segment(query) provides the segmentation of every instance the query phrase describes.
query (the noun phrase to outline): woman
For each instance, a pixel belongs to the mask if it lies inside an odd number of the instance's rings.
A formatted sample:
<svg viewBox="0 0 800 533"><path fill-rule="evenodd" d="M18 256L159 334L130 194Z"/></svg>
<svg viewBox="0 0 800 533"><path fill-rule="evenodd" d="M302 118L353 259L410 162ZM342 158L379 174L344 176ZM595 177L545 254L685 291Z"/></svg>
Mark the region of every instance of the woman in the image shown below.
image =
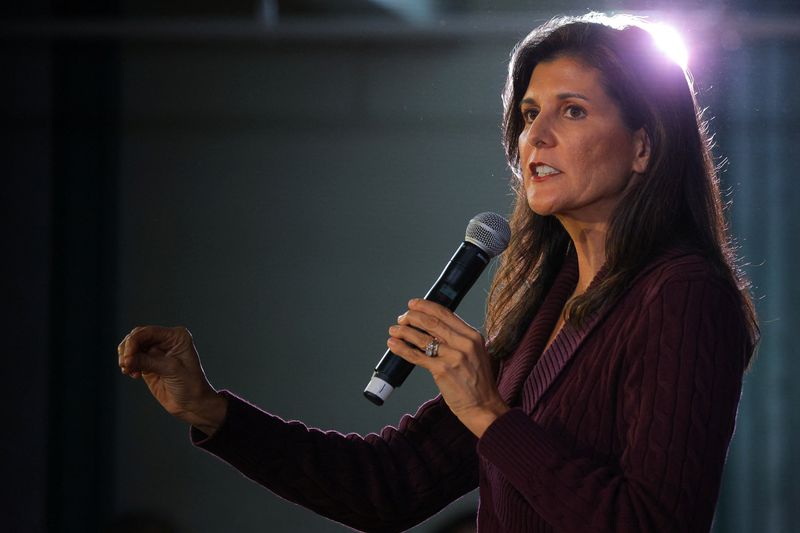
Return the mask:
<svg viewBox="0 0 800 533"><path fill-rule="evenodd" d="M442 394L398 425L365 437L323 432L267 414L226 391L217 393L205 378L189 333L183 328L137 327L119 345L121 371L143 379L168 412L191 424L193 441L280 495L352 527L373 531L400 531L422 521L474 487L480 486L479 530L487 531L706 531L710 528L741 386L758 334L753 306L729 245L709 142L686 73L657 50L649 33L636 18L592 16L557 19L533 31L513 52L504 98L505 147L518 194L512 221L512 240L493 283L487 318L488 347L481 334L445 308L416 298L391 329L387 344L395 353L430 371Z"/></svg>

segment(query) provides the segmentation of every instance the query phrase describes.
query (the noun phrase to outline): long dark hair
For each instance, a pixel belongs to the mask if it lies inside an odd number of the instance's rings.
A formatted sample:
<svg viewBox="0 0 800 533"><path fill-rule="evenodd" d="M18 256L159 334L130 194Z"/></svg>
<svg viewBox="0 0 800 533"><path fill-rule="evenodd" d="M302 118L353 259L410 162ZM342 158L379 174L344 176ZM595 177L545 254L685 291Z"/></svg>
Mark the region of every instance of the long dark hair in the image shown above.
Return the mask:
<svg viewBox="0 0 800 533"><path fill-rule="evenodd" d="M606 239L606 277L567 304L567 321L577 325L605 304L616 301L637 274L659 252L678 243L688 245L706 257L720 276L737 288L753 345L758 341L758 326L747 280L736 265L735 251L731 245L706 123L696 100L690 74L655 46L653 35L641 19L623 15L610 17L594 13L579 17L556 18L529 33L513 50L504 94L503 140L509 166L513 172L512 184L517 196L511 220L512 237L495 276L489 296L486 325L492 356L501 359L511 355L562 265L572 240L555 217L538 215L529 208L522 186L517 140L525 125L518 108L536 64L568 55L600 71L604 89L619 107L626 127L633 131L643 128L650 139L651 153L646 173L629 188L615 210Z"/></svg>

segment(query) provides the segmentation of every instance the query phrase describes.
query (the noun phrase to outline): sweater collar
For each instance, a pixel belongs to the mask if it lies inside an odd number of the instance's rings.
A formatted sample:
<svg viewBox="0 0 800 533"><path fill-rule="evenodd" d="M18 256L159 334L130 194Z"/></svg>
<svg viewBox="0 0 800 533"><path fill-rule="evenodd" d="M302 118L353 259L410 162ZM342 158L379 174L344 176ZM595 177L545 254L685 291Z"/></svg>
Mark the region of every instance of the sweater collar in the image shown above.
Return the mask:
<svg viewBox="0 0 800 533"><path fill-rule="evenodd" d="M557 378L588 335L616 305L605 306L587 317L579 327L566 323L548 348L544 349L564 306L574 290L578 280L578 266L576 253L572 247L550 290L516 350L503 364L498 379L498 389L504 401L510 406L521 405L525 411L531 413L541 398ZM653 269L664 262L693 253L689 247L676 246L663 251L637 275L631 284L633 286ZM590 283L589 289L606 277L608 268L604 265Z"/></svg>
<svg viewBox="0 0 800 533"><path fill-rule="evenodd" d="M567 300L574 290L578 280L578 269L577 256L572 248L567 256L561 269L557 275L540 308L513 354L504 362L499 376L498 389L504 401L510 405L518 404L518 398L522 385L539 358Z"/></svg>

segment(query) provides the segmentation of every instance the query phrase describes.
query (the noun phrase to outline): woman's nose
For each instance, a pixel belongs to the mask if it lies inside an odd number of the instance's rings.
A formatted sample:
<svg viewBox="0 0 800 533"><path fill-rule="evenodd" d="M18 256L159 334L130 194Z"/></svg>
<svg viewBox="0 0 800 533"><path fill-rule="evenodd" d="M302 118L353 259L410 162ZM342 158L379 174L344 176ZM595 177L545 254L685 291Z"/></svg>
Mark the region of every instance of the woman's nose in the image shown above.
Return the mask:
<svg viewBox="0 0 800 533"><path fill-rule="evenodd" d="M550 125L545 117L544 118L541 114L535 118L528 128L527 143L534 147L539 147L552 144L552 137L550 129Z"/></svg>

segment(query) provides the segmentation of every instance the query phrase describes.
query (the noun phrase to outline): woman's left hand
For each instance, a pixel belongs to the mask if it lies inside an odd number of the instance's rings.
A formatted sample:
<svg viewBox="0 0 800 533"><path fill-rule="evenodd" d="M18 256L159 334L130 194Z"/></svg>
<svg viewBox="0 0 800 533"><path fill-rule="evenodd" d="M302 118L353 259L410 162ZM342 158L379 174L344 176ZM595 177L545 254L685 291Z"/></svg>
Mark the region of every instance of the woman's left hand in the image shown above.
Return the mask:
<svg viewBox="0 0 800 533"><path fill-rule="evenodd" d="M436 303L420 299L414 299L409 302L409 311L398 318L398 324L389 329L390 337L386 343L391 351L411 363L429 370L445 401L451 410L471 432L480 437L492 422L510 409L499 396L491 363L481 334L448 309ZM438 356L432 357L425 356L425 349L434 337L439 341Z"/></svg>

